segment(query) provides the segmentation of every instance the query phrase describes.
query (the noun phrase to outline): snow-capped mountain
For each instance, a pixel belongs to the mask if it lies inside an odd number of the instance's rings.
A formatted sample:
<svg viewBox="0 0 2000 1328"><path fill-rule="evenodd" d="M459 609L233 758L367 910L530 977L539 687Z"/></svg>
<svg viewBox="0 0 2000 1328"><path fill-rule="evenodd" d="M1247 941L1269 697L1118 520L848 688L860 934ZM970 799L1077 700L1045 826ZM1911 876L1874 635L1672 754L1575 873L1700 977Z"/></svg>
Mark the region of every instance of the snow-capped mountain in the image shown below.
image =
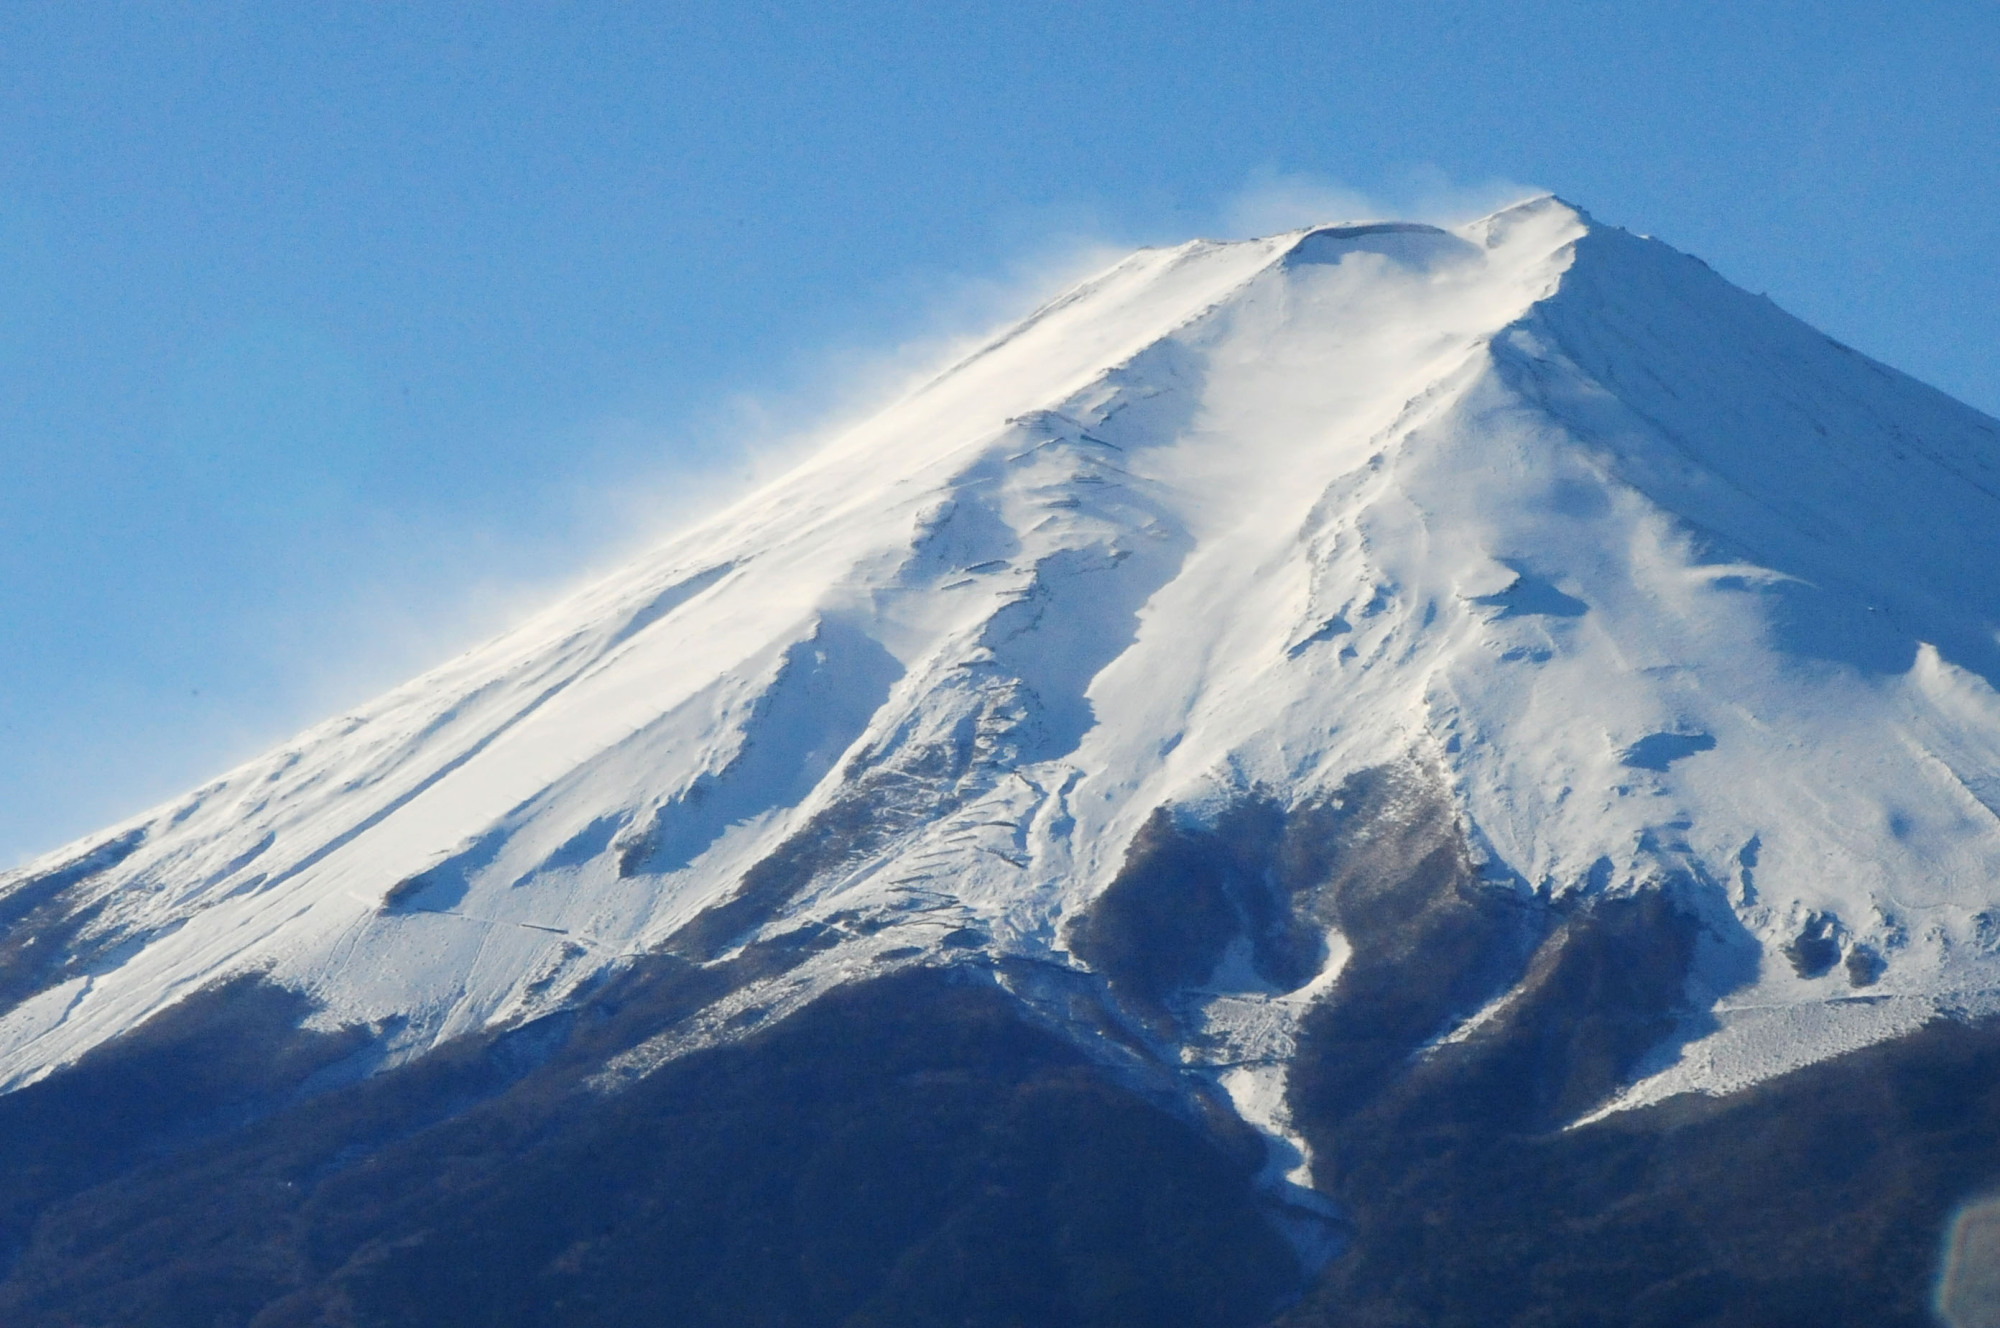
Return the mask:
<svg viewBox="0 0 2000 1328"><path fill-rule="evenodd" d="M1331 1180L1298 1107L1312 1018L1380 986L1437 991L1399 1014L1419 1059L1499 1036L1545 991L1585 918L1642 917L1621 943L1670 957L1606 1072L1544 1103L1547 1129L1604 1119L1690 1093L1729 1094L1852 1050L2000 1009L2000 424L1826 338L1686 256L1542 197L1457 229L1385 222L1140 252L1051 302L773 483L517 629L159 809L0 877L0 1077L18 1091L226 981L254 976L310 1001L309 1029L361 1031L369 1073L575 1006L649 954L718 973L755 947L792 943L794 960L721 983L685 1016L606 1055L590 1083L611 1095L701 1050L756 1037L833 992L913 970L979 966L1037 1022L1161 1097L1209 1094L1263 1136L1265 1180L1308 1263Z"/></svg>

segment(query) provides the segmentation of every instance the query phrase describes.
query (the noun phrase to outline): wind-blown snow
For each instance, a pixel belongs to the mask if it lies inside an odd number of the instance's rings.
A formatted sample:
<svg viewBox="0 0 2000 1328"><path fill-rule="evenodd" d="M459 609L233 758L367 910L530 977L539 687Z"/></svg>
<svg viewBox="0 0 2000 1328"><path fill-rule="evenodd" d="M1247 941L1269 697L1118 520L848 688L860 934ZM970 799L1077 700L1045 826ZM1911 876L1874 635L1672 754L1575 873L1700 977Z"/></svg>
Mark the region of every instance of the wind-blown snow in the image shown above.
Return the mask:
<svg viewBox="0 0 2000 1328"><path fill-rule="evenodd" d="M0 1016L0 1081L23 1084L219 976L261 969L323 1001L322 1020L380 1025L399 1053L562 1003L585 980L673 935L787 841L824 840L799 889L746 923L769 934L819 920L847 939L739 1004L772 1018L830 984L960 945L1067 966L1061 925L1110 880L1139 824L1163 803L1194 816L1252 788L1303 800L1360 769L1414 758L1444 773L1495 888L1545 893L1678 888L1709 928L1694 996L1710 1022L1621 1101L1727 1089L1936 1018L2000 1005L2000 425L1839 346L1684 256L1540 198L1460 229L1363 225L1139 253L1067 294L763 491L514 632L150 814L0 878L0 898L135 830L138 847L76 888L101 901L74 975ZM1303 993L1241 991L1207 1009L1235 1058L1215 1071L1251 1120L1282 1136L1282 1072ZM1803 977L1782 954L1814 927L1849 961ZM635 1074L704 1035L683 1033L606 1071Z"/></svg>

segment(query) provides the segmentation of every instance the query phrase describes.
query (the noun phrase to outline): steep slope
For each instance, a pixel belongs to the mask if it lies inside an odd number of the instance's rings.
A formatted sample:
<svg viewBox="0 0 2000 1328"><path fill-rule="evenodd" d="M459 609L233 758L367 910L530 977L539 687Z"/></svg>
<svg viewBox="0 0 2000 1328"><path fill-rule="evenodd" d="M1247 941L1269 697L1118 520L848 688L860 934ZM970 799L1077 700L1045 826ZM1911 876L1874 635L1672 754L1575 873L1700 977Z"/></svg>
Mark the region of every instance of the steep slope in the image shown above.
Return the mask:
<svg viewBox="0 0 2000 1328"><path fill-rule="evenodd" d="M305 1004L316 1091L627 1000L609 995L665 966L686 994L651 1024L566 1061L569 1088L610 1100L725 1045L766 1046L826 993L921 968L973 974L1152 1107L1213 1124L1228 1109L1264 1136L1260 1201L1308 1269L1330 1256L1369 1193L1398 1192L1386 1169L1418 1116L1473 1137L1537 1137L1593 1120L1642 1136L1681 1093L1732 1094L1858 1049L2000 1012L2000 589L2000 425L1834 343L1686 257L1544 197L1456 230L1379 223L1140 253L1068 293L767 488L531 623L173 803L0 878L0 1074L15 1089L92 1064L180 1003L253 980Z"/></svg>

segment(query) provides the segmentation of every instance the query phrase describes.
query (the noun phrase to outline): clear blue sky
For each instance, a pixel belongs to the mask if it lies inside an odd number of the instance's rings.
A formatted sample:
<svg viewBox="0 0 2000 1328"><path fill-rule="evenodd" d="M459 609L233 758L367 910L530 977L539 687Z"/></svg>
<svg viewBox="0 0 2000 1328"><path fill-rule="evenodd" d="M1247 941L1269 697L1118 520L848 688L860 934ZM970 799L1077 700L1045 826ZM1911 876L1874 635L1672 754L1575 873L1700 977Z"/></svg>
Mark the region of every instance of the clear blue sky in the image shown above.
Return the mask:
<svg viewBox="0 0 2000 1328"><path fill-rule="evenodd" d="M1522 183L1554 190L1609 221L1663 237L1854 346L2000 413L2000 5L1991 0L1884 3L1285 3L568 5L156 3L18 4L0 10L0 866L142 808L461 647L737 474L744 445L808 422L897 347L996 313L1073 243L1166 241L1250 225L1260 201L1349 188L1409 209Z"/></svg>

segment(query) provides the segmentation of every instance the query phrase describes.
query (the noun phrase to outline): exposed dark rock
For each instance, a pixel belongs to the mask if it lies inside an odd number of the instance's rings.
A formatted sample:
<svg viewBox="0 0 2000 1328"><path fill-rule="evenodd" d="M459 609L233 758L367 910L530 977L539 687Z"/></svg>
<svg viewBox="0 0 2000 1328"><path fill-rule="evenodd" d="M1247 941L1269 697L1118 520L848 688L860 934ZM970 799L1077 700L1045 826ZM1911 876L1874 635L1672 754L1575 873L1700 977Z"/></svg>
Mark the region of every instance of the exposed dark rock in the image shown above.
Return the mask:
<svg viewBox="0 0 2000 1328"><path fill-rule="evenodd" d="M864 853L893 833L895 817L886 815L864 792L823 809L746 872L730 897L704 910L677 932L669 943L674 952L700 961L715 958L773 917L821 872Z"/></svg>
<svg viewBox="0 0 2000 1328"><path fill-rule="evenodd" d="M857 859L911 828L950 813L963 799L957 786L976 758L968 735L966 742L895 752L888 765L869 765L884 754L874 751L850 763L845 794L820 810L746 871L731 895L704 910L680 929L667 944L674 953L705 962L719 956L770 921L820 874Z"/></svg>
<svg viewBox="0 0 2000 1328"><path fill-rule="evenodd" d="M1255 974L1278 990L1293 990L1311 980L1327 962L1326 934L1335 923L1341 883L1373 878L1378 859L1410 848L1392 835L1381 839L1383 805L1417 788L1416 776L1371 771L1349 780L1331 800L1288 809L1266 795L1249 794L1220 813L1210 825L1182 825L1167 808L1158 809L1134 837L1119 874L1070 929L1070 951L1110 980L1114 992L1150 1018L1166 1018L1163 1004L1172 993L1209 981L1231 945L1245 940ZM1447 818L1453 844L1457 826Z"/></svg>
<svg viewBox="0 0 2000 1328"><path fill-rule="evenodd" d="M1817 978L1829 972L1841 958L1838 917L1816 911L1808 914L1798 934L1784 947L1783 952L1800 977Z"/></svg>
<svg viewBox="0 0 2000 1328"><path fill-rule="evenodd" d="M1166 808L1157 809L1129 844L1122 870L1070 932L1070 952L1109 978L1114 992L1142 1010L1165 1019L1161 1003L1170 992L1205 979L1216 967L1232 940L1244 933L1246 922L1239 859L1248 855L1219 835L1180 828Z"/></svg>
<svg viewBox="0 0 2000 1328"><path fill-rule="evenodd" d="M125 861L143 844L147 834L146 827L140 827L105 842L56 868L15 882L0 898L0 930L11 930L37 909L49 902L62 892Z"/></svg>
<svg viewBox="0 0 2000 1328"><path fill-rule="evenodd" d="M1451 804L1418 770L1367 771L1348 780L1339 792L1339 821L1328 826L1329 874L1317 900L1317 915L1343 933L1352 949L1331 998L1308 1015L1291 1079L1294 1104L1307 1103L1310 1115L1338 1115L1357 1108L1403 1067L1415 1049L1507 988L1520 976L1541 922L1536 909L1512 890L1482 883Z"/></svg>
<svg viewBox="0 0 2000 1328"><path fill-rule="evenodd" d="M1887 969L1887 962L1879 953L1868 946L1857 944L1850 948L1845 959L1844 966L1850 985L1859 988L1873 985Z"/></svg>
<svg viewBox="0 0 2000 1328"><path fill-rule="evenodd" d="M126 860L144 843L148 830L142 826L105 842L54 869L15 882L0 899L0 1012L78 973L98 947L76 945L77 937L102 911L102 899L78 896L77 888Z"/></svg>

